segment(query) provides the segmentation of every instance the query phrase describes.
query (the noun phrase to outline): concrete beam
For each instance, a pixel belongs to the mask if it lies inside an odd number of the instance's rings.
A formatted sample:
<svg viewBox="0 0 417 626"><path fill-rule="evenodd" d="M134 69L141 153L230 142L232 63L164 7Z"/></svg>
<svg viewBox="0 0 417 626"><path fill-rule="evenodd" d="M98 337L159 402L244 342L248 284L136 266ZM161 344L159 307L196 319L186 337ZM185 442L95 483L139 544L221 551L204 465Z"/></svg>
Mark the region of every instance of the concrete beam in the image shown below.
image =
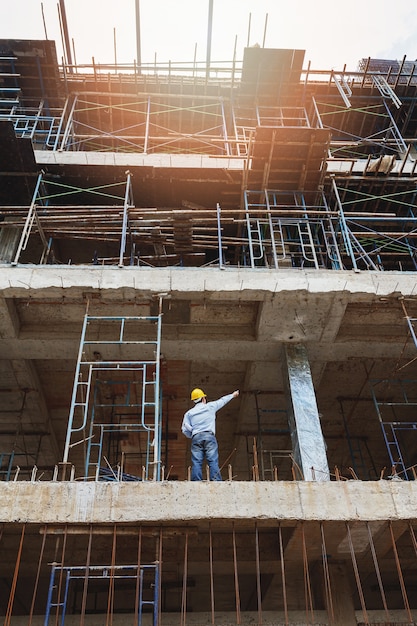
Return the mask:
<svg viewBox="0 0 417 626"><path fill-rule="evenodd" d="M375 482L345 481L315 483L303 481L287 482L205 482L193 483L188 481L158 482L41 482L0 482L0 522L55 524L93 523L98 524L127 523L158 523L183 525L192 522L197 523L203 520L258 520L275 527L279 520L291 526L300 520L313 521L352 521L413 520L417 518L417 481L400 482L380 480Z"/></svg>
<svg viewBox="0 0 417 626"><path fill-rule="evenodd" d="M381 298L405 296L417 297L415 277L412 273L398 272L364 272L324 270L305 270L283 269L278 271L266 269L229 268L221 272L216 268L120 268L97 266L46 266L36 267L14 267L4 266L0 275L0 291L4 297L44 297L53 298L66 296L81 297L95 293L109 301L113 299L120 302L120 290L127 301L151 296L164 292L187 299L191 294L195 297L226 300L233 295L237 300L258 301L268 297L286 297L289 293L301 291L313 294L323 294L323 298L332 299L335 292L341 292L348 301L353 294L355 301L369 301L370 296Z"/></svg>

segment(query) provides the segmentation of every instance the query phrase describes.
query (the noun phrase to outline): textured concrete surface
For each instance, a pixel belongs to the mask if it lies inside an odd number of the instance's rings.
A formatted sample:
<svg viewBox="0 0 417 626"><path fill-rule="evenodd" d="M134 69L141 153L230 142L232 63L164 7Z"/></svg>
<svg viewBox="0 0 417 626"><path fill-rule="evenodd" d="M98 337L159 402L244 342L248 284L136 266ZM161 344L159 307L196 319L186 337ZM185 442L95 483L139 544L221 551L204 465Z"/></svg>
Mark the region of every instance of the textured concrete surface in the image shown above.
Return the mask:
<svg viewBox="0 0 417 626"><path fill-rule="evenodd" d="M245 299L257 299L264 292L276 294L303 290L313 293L341 292L345 294L374 294L380 297L394 295L415 295L416 284L414 275L400 272L364 272L325 270L294 270L244 269L228 268L222 271L211 268L135 268L50 266L34 267L25 266L13 267L5 265L0 275L0 289L4 297L23 296L28 290L61 292L66 289L90 290L105 289L143 290L147 293L182 292L182 293L219 292L223 298L227 294L232 294Z"/></svg>
<svg viewBox="0 0 417 626"><path fill-rule="evenodd" d="M0 483L0 522L57 523L111 523L160 522L169 523L205 520L253 520L274 521L281 520L366 521L415 519L417 515L417 485L415 481L405 482L384 481L368 482L355 481L324 483L298 482L244 482L202 483L176 482L153 483L47 482L21 482Z"/></svg>

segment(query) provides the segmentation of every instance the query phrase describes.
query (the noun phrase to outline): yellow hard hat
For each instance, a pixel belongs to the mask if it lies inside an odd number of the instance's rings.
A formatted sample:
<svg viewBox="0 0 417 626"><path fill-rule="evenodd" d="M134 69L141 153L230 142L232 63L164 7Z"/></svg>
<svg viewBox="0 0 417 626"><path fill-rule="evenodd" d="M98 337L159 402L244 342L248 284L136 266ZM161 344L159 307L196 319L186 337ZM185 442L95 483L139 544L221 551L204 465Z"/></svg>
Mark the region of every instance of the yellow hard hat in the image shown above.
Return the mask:
<svg viewBox="0 0 417 626"><path fill-rule="evenodd" d="M196 388L192 390L191 395L191 400L195 401L200 399L207 396L206 395L200 388Z"/></svg>

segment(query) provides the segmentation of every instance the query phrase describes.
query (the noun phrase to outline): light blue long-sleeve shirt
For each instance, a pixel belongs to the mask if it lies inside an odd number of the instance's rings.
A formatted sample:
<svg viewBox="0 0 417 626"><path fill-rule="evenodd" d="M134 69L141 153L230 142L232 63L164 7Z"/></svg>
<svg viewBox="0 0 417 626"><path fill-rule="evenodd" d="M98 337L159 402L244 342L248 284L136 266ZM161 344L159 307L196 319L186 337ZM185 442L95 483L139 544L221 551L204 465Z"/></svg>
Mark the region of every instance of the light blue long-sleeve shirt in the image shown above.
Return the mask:
<svg viewBox="0 0 417 626"><path fill-rule="evenodd" d="M215 401L205 403L203 402L199 402L185 413L182 424L182 432L186 437L191 438L197 433L205 431L209 431L215 434L216 424L216 412L233 399L234 395L232 393L224 396Z"/></svg>

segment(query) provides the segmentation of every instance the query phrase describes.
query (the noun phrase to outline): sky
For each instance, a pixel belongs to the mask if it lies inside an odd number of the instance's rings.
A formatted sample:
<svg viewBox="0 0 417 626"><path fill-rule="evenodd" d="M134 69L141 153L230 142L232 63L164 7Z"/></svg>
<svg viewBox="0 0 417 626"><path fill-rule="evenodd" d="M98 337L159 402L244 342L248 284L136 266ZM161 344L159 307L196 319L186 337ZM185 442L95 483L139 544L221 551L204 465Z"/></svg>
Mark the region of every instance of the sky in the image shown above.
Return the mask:
<svg viewBox="0 0 417 626"><path fill-rule="evenodd" d="M312 69L321 70L356 70L359 59L369 57L401 60L405 56L410 60L417 60L417 2L413 0L351 0L345 3L333 0L222 0L213 0L213 13L211 63L232 61L236 48L236 60L242 60L244 46L257 44L269 48L285 48L306 50L304 68L310 62ZM66 13L70 39L73 44L72 54L78 64L101 63L133 63L136 58L135 0L65 0ZM140 0L141 42L141 59L143 63L206 61L209 0ZM58 0L13 0L1 14L0 39L55 39L59 61L63 56L58 15Z"/></svg>

